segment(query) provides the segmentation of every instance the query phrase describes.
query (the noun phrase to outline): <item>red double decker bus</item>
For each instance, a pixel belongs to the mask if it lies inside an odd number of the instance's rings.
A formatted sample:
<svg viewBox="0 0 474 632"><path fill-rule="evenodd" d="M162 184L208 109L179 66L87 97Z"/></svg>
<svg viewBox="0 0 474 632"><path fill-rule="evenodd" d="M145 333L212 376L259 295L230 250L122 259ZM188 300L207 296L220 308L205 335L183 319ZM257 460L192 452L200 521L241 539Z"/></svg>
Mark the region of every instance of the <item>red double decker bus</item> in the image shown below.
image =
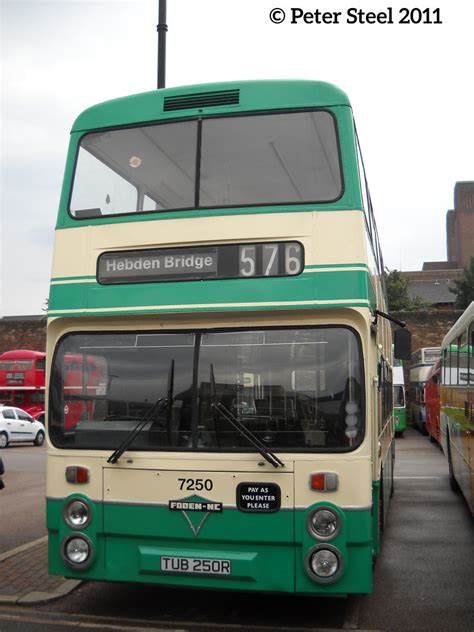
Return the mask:
<svg viewBox="0 0 474 632"><path fill-rule="evenodd" d="M45 391L45 353L31 350L11 350L0 355L0 403L17 407L34 416L44 411Z"/></svg>
<svg viewBox="0 0 474 632"><path fill-rule="evenodd" d="M106 394L108 385L107 368L103 358L87 355L67 353L64 359L64 402L65 430L73 429L81 421L92 419L95 410L100 404Z"/></svg>
<svg viewBox="0 0 474 632"><path fill-rule="evenodd" d="M440 384L441 360L438 360L431 368L428 374L424 388L425 394L426 416L426 429L431 441L439 443L440 441L440 394L439 390Z"/></svg>

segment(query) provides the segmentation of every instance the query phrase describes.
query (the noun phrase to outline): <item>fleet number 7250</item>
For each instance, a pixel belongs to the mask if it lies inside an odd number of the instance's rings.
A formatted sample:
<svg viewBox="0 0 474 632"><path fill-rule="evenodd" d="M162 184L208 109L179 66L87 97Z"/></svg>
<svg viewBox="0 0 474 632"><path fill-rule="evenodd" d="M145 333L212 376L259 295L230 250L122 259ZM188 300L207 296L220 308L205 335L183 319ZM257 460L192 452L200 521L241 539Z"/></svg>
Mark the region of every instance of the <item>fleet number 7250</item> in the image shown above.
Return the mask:
<svg viewBox="0 0 474 632"><path fill-rule="evenodd" d="M213 488L213 484L212 480L208 479L202 479L182 478L178 478L178 482L180 483L180 490L197 491L203 491L201 490L211 491Z"/></svg>

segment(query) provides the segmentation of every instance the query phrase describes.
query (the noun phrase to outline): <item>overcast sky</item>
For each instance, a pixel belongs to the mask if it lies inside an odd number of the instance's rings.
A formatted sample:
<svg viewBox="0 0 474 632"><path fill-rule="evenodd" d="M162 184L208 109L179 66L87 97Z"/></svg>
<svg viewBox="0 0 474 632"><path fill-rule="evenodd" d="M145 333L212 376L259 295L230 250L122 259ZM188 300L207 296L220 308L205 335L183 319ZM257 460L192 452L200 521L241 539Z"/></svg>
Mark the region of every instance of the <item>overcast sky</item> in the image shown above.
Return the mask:
<svg viewBox="0 0 474 632"><path fill-rule="evenodd" d="M226 80L295 78L325 80L336 84L348 93L355 112L386 264L390 269L419 270L424 261L446 260L445 213L452 207L455 181L474 180L474 83L472 78L474 3L457 0L385 2L373 0L238 0L168 0L167 87ZM157 24L158 0L121 1L117 0L0 0L2 48L0 271L0 316L42 313L48 293L55 223L70 128L78 113L96 102L156 88ZM392 6L394 24L346 24L346 11L350 6L367 11L381 11ZM291 6L308 11L340 11L339 24L290 24ZM401 7L440 9L442 24L397 24ZM284 8L288 19L282 24L273 24L268 17L272 8Z"/></svg>

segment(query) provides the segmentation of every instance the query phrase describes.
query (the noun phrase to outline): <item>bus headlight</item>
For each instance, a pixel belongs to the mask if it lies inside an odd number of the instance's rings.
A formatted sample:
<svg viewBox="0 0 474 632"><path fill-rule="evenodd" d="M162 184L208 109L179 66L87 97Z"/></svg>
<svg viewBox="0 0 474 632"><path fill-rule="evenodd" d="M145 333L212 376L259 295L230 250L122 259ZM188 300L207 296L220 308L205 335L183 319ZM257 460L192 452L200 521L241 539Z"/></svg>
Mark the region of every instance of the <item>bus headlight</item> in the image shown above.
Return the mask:
<svg viewBox="0 0 474 632"><path fill-rule="evenodd" d="M331 583L336 581L342 573L343 567L343 561L341 553L334 547L330 545L320 545L311 549L305 561L305 568L310 578L317 583Z"/></svg>
<svg viewBox="0 0 474 632"><path fill-rule="evenodd" d="M341 527L341 523L339 515L335 511L328 507L320 507L309 515L307 525L309 531L312 536L322 540L330 540L337 536Z"/></svg>
<svg viewBox="0 0 474 632"><path fill-rule="evenodd" d="M70 528L77 529L83 529L88 525L92 517L91 511L89 506L85 501L78 499L73 499L64 508L63 513L63 517L66 523Z"/></svg>
<svg viewBox="0 0 474 632"><path fill-rule="evenodd" d="M85 536L81 534L69 536L63 543L62 548L62 556L65 562L72 568L83 569L88 567L92 561L92 552L93 554L92 542Z"/></svg>

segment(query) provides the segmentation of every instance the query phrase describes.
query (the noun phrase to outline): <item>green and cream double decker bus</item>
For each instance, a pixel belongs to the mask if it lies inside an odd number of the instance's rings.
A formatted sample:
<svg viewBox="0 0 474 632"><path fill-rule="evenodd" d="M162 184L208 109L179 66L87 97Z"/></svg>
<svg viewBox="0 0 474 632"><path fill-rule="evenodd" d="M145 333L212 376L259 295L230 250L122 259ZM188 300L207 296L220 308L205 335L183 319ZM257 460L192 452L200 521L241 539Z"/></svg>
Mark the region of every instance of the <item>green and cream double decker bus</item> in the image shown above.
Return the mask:
<svg viewBox="0 0 474 632"><path fill-rule="evenodd" d="M391 490L394 455L390 327L377 312L386 309L381 279L383 265L348 97L327 83L306 81L255 81L163 89L99 104L83 112L73 125L58 216L48 318L48 460L47 515L50 572L68 577L223 589L333 595L371 592L372 562L380 547L380 534ZM78 418L68 414L71 408L82 411Z"/></svg>
<svg viewBox="0 0 474 632"><path fill-rule="evenodd" d="M400 360L394 359L394 363L392 373L394 396L394 412L395 432L396 436L402 436L407 427L406 410L406 396L403 364Z"/></svg>

